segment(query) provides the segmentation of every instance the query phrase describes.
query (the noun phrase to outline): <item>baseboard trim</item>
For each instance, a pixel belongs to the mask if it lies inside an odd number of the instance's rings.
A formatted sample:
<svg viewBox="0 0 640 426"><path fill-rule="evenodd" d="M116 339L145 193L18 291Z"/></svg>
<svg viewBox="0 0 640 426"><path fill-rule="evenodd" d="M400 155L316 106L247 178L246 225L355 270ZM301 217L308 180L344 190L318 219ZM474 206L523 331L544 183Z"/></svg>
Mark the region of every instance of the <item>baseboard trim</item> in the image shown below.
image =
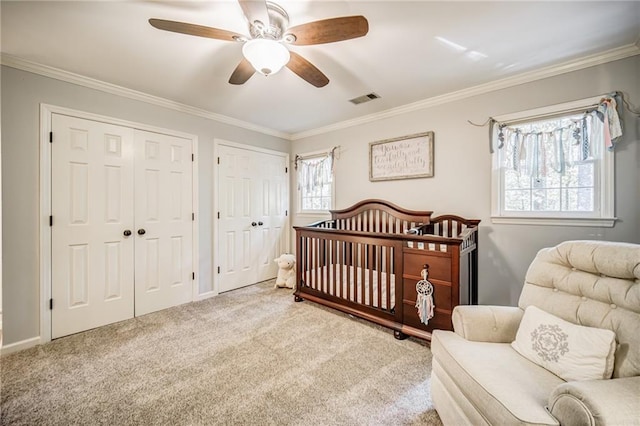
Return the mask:
<svg viewBox="0 0 640 426"><path fill-rule="evenodd" d="M27 349L35 346L40 344L40 336L39 336L23 340L18 342L3 346L1 347L0 355L5 355Z"/></svg>
<svg viewBox="0 0 640 426"><path fill-rule="evenodd" d="M196 296L196 297L194 300L194 302L205 300L215 296L219 294L218 293L214 291L210 291L208 292L202 293Z"/></svg>

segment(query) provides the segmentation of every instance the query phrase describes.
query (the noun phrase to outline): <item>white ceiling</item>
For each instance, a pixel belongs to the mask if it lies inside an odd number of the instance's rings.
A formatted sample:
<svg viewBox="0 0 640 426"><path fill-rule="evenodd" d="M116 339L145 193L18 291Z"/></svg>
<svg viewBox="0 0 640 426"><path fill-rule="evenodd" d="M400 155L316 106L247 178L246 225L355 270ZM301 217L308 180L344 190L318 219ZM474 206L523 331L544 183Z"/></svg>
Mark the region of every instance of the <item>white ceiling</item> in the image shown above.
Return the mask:
<svg viewBox="0 0 640 426"><path fill-rule="evenodd" d="M291 26L326 18L363 14L369 21L369 33L365 37L331 44L289 47L317 66L331 81L325 88L315 88L287 69L268 77L256 74L243 86L230 85L227 80L242 57L240 44L161 31L149 26L148 19L153 17L205 25L248 34L247 25L237 1L69 1L1 1L2 53L184 104L287 134L296 134L392 109L438 96L638 43L640 33L640 2L586 1L555 2L357 1L278 1L289 14ZM377 93L382 98L356 107L347 100L371 92Z"/></svg>

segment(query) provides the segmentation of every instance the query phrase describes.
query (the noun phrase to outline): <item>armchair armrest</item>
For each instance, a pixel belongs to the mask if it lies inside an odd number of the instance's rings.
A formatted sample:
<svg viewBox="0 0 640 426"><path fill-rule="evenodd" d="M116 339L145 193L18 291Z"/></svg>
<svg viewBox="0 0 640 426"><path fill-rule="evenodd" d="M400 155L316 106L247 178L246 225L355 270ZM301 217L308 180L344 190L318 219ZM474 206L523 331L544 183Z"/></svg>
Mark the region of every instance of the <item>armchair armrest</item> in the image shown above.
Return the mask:
<svg viewBox="0 0 640 426"><path fill-rule="evenodd" d="M639 402L640 388L640 376L607 380L578 381L568 382L558 386L551 394L549 398L549 411L563 426L582 425L596 425L613 424L618 425L633 424L640 419L640 406Z"/></svg>
<svg viewBox="0 0 640 426"><path fill-rule="evenodd" d="M523 313L522 309L515 307L504 306L470 305L460 305L454 308L452 315L453 328L456 333L468 340L497 343L511 343L515 338Z"/></svg>

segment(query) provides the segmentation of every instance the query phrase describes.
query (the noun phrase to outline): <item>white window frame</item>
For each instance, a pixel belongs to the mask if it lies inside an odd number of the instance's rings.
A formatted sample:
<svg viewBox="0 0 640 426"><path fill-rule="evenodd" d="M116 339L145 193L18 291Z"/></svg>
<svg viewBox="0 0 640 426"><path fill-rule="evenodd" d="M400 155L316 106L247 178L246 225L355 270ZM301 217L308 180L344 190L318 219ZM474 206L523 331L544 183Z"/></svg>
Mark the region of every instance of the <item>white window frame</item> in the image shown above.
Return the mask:
<svg viewBox="0 0 640 426"><path fill-rule="evenodd" d="M615 189L614 185L615 167L615 156L613 151L609 151L602 147L603 154L601 159L596 162L595 181L594 188L597 207L595 212L517 212L504 210L504 175L501 170L503 166L501 150L495 149L492 155L491 194L491 214L492 224L546 225L600 227L613 227L617 219L614 214ZM504 123L519 121L532 121L536 119L543 119L548 116L571 112L598 104L600 100L608 95L599 96L511 114L494 117L495 122Z"/></svg>
<svg viewBox="0 0 640 426"><path fill-rule="evenodd" d="M328 214L330 209L331 210L335 208L335 173L332 172L332 178L330 196L331 197L329 210L311 210L302 208L302 189L299 184L300 180L299 170L296 168L297 208L297 214L303 216L322 216ZM305 160L331 155L331 151L321 150L323 151L316 151L298 154L295 157L296 159Z"/></svg>

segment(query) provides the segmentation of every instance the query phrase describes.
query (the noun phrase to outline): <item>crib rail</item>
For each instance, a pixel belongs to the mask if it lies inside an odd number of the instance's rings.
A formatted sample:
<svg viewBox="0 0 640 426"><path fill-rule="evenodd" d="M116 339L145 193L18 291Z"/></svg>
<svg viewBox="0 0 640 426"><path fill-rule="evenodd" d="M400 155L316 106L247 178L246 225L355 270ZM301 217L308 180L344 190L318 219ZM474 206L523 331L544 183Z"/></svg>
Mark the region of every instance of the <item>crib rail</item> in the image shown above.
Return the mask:
<svg viewBox="0 0 640 426"><path fill-rule="evenodd" d="M307 228L296 228L297 275L298 292L305 293L305 299L310 295L333 301L337 304L359 310L392 321L396 315L395 307L401 303L402 297L401 283L402 271L402 242L397 239L346 233L328 228L319 228L315 230Z"/></svg>
<svg viewBox="0 0 640 426"><path fill-rule="evenodd" d="M453 215L445 215L443 216L439 216L431 219L431 223L424 229L424 233L427 234L442 236L446 238L462 238L466 234L465 230L475 227L477 227L480 222L479 220L465 219L461 217Z"/></svg>

